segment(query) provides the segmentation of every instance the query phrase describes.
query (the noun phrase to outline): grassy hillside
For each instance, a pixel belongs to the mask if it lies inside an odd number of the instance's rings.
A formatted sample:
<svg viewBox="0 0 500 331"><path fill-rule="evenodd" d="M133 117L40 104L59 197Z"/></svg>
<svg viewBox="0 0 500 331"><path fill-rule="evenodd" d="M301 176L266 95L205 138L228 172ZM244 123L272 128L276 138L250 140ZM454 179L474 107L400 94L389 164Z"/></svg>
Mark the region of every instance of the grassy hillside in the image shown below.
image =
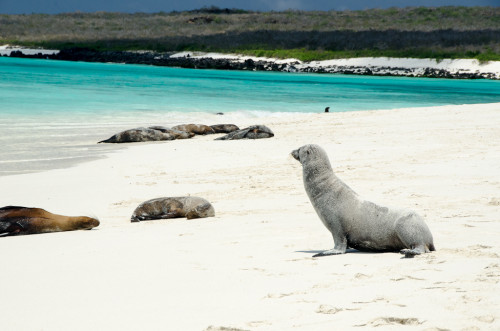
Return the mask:
<svg viewBox="0 0 500 331"><path fill-rule="evenodd" d="M51 48L86 47L99 50L138 50L171 51L190 50L232 52L280 57L295 57L304 60L365 56L406 56L444 58L477 58L481 60L500 60L500 8L482 7L450 7L428 8L413 8L380 10L311 12L301 11L267 12L247 12L239 10L221 10L214 7L195 11L147 14L142 13L130 14L100 12L96 13L70 13L54 15L39 14L25 15L0 15L0 44L15 44Z"/></svg>

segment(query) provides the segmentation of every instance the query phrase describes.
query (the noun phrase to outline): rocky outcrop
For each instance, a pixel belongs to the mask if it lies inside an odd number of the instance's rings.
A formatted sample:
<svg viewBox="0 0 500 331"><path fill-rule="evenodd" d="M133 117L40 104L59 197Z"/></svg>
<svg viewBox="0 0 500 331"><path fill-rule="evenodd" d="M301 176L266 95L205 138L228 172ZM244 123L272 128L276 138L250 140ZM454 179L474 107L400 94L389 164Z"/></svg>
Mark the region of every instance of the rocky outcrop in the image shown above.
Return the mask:
<svg viewBox="0 0 500 331"><path fill-rule="evenodd" d="M148 51L98 51L82 48L69 48L54 54L25 54L20 51L14 51L10 53L10 57L38 58L73 61L100 62L109 62L131 64L143 64L161 66L203 69L246 70L257 71L270 71L347 74L364 75L391 76L423 77L465 79L478 79L482 78L493 79L500 79L500 72L486 72L462 70L451 70L426 67L410 68L406 67L363 65L356 66L350 65L331 65L304 63L295 60L281 61L260 58L256 59L229 56L224 58L205 56L172 56L174 53L163 53Z"/></svg>

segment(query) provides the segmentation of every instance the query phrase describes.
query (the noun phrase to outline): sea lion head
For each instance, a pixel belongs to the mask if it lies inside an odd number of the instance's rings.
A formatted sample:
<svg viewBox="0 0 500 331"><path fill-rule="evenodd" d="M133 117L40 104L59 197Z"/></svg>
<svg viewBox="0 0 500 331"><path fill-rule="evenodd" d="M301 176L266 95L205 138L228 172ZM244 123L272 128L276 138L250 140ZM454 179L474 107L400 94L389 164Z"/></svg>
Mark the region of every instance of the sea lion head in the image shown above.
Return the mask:
<svg viewBox="0 0 500 331"><path fill-rule="evenodd" d="M207 202L199 205L194 208L186 213L186 218L189 219L211 217L215 216L214 208L211 204Z"/></svg>
<svg viewBox="0 0 500 331"><path fill-rule="evenodd" d="M73 217L71 218L72 222L72 226L74 230L89 230L95 227L99 226L100 223L97 219L89 217L83 216L79 216L77 217Z"/></svg>
<svg viewBox="0 0 500 331"><path fill-rule="evenodd" d="M298 161L302 164L306 163L306 162L320 158L324 158L328 159L328 158L325 151L319 146L314 144L307 144L291 152L291 155Z"/></svg>

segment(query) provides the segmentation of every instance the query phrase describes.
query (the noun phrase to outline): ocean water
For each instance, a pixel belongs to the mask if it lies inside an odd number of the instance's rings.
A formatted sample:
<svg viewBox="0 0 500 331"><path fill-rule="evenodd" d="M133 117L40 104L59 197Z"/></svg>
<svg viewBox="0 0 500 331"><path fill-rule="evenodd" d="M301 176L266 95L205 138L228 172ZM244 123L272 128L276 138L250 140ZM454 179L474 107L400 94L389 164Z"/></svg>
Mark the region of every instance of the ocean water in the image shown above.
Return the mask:
<svg viewBox="0 0 500 331"><path fill-rule="evenodd" d="M264 116L273 113L277 116L308 112L322 112L327 105L331 111L355 111L459 104L500 102L500 82L485 80L456 80L390 77L353 76L346 75L202 70L133 65L73 62L0 57L0 142L3 148L0 158L0 176L37 171L67 166L86 160L99 157L122 146L95 143L123 129L147 125L160 125L169 126L185 123L223 122L224 117L213 119L219 111L233 118Z"/></svg>

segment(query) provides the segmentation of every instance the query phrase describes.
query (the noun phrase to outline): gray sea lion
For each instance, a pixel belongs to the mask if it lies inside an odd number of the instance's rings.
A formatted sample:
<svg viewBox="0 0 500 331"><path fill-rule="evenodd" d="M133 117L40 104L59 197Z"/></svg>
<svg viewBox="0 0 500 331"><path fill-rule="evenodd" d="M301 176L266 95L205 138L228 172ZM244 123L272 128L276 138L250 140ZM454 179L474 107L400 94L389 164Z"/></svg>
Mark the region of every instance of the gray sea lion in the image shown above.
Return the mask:
<svg viewBox="0 0 500 331"><path fill-rule="evenodd" d="M0 236L24 235L31 234L66 231L90 229L96 227L100 224L98 220L93 218L82 216L77 216L73 217L54 214L39 208L32 208L17 206L7 206L0 208Z"/></svg>
<svg viewBox="0 0 500 331"><path fill-rule="evenodd" d="M215 133L228 133L233 132L239 130L239 127L233 124L215 124L217 125L213 125L209 126L214 130Z"/></svg>
<svg viewBox="0 0 500 331"><path fill-rule="evenodd" d="M226 140L247 139L254 139L269 138L274 136L274 133L267 126L263 125L255 125L239 130L238 130L221 137L215 139L218 140Z"/></svg>
<svg viewBox="0 0 500 331"><path fill-rule="evenodd" d="M171 140L175 139L172 135L156 130L148 128L143 128L138 128L127 130L120 132L105 140L100 141L97 143L124 143L135 142L156 141Z"/></svg>
<svg viewBox="0 0 500 331"><path fill-rule="evenodd" d="M194 136L195 136L195 134L191 132L182 131L162 126L151 126L153 127L149 127L149 129L157 130L170 135L176 139L188 139Z"/></svg>
<svg viewBox="0 0 500 331"><path fill-rule="evenodd" d="M202 135L211 134L215 133L213 129L209 126L201 124L185 124L181 125L178 125L171 128L177 130L182 131L189 132L193 133L197 135Z"/></svg>
<svg viewBox="0 0 500 331"><path fill-rule="evenodd" d="M189 196L185 197L167 197L152 199L141 203L135 210L131 218L131 222L137 222L145 220L165 219L185 217L189 219L211 217L215 216L215 212L213 206L206 200L200 197Z"/></svg>
<svg viewBox="0 0 500 331"><path fill-rule="evenodd" d="M320 253L313 256L322 256L338 254L344 254L348 246L361 251L383 252L390 251L400 251L406 257L410 257L435 250L432 234L423 219L413 211L396 210L387 208L362 199L348 186L334 174L326 153L319 145L305 145L296 150L292 151L292 156L303 165L303 178L305 189L319 217L333 236L334 248Z"/></svg>

